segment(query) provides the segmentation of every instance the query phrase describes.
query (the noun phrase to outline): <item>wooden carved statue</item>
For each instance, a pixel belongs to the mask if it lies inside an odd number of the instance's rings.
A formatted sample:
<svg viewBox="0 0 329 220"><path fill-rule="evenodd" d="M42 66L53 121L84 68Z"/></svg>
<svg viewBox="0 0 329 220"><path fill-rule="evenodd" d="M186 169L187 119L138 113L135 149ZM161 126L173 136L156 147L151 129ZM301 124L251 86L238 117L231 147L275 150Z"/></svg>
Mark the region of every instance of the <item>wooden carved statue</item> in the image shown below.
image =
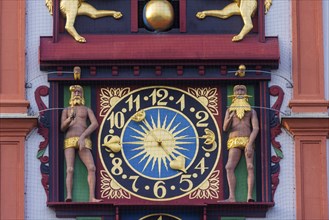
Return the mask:
<svg viewBox="0 0 329 220"><path fill-rule="evenodd" d="M221 10L209 10L198 12L195 16L200 19L204 19L207 16L218 17L216 18L226 19L234 15L239 15L243 18L244 25L242 29L239 34L233 37L232 41L235 42L240 41L252 30L253 26L252 22L252 18L256 11L257 7L257 0L233 0L233 3L231 3L225 7ZM269 10L272 4L272 0L265 0L264 7L265 5L265 12L266 14Z"/></svg>
<svg viewBox="0 0 329 220"><path fill-rule="evenodd" d="M248 189L247 202L255 202L252 197L254 182L254 167L253 163L255 147L255 140L259 130L258 118L256 111L252 109L248 101L247 88L243 85L236 85L233 89L234 92L231 106L227 109L224 120L223 127L223 131L229 132L229 138L227 142L228 156L228 160L225 167L227 172L227 178L229 189L229 198L224 202L235 202L235 190L236 184L235 169L240 159L243 152L245 154L247 171L248 175L247 181Z"/></svg>
<svg viewBox="0 0 329 220"><path fill-rule="evenodd" d="M73 179L75 155L77 153L87 169L88 174L87 179L89 187L89 202L100 202L101 200L95 198L95 187L96 179L95 175L96 169L93 157L91 152L92 144L90 137L91 133L98 127L98 122L92 110L84 105L85 102L83 94L83 88L79 85L74 85L70 87L71 96L70 101L70 107L64 109L61 118L61 131L65 132L64 148L64 152L66 163L66 187L67 193L65 201L70 203L72 200L72 195ZM87 123L89 119L90 123Z"/></svg>
<svg viewBox="0 0 329 220"><path fill-rule="evenodd" d="M98 10L88 3L83 1L84 0L60 0L60 10L64 17L66 17L66 21L65 28L70 35L78 42L81 43L85 43L86 39L83 37L79 35L74 26L76 16L83 15L87 16L91 18L95 19L103 17L111 16L115 19L119 19L122 17L122 13L117 11L107 10ZM53 14L53 0L46 0L46 5L51 15Z"/></svg>

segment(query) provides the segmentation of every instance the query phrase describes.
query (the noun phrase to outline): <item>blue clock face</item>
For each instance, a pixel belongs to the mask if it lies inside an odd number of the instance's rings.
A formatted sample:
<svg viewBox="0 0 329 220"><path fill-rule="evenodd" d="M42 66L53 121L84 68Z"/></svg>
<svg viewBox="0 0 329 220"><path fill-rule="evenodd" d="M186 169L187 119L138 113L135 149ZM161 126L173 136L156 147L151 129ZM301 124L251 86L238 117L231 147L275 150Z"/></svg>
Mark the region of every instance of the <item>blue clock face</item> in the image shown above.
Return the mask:
<svg viewBox="0 0 329 220"><path fill-rule="evenodd" d="M220 155L220 135L217 123L210 111L195 97L187 92L178 88L163 86L154 86L134 90L117 101L104 118L100 128L98 149L101 161L108 174L122 189L135 196L145 200L162 201L168 201L184 197L191 193L203 184L212 173L217 165Z"/></svg>
<svg viewBox="0 0 329 220"><path fill-rule="evenodd" d="M197 132L191 121L187 117L177 110L165 107L151 107L144 110L145 114L145 118L140 122L129 119L123 131L122 140L122 153L130 168L140 175L150 178L157 179L167 179L179 174L189 168L197 154L199 141Z"/></svg>

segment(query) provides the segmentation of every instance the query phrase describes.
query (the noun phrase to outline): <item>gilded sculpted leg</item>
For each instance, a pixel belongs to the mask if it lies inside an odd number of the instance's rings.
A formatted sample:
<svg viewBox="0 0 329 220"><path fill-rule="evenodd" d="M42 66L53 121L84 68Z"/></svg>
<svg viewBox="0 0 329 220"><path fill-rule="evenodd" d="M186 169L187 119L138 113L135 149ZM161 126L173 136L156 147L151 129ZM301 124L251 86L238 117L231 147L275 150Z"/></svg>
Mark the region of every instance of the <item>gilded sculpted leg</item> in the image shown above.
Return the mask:
<svg viewBox="0 0 329 220"><path fill-rule="evenodd" d="M195 15L200 19L203 19L208 16L216 17L218 18L225 19L230 17L234 15L240 15L240 9L237 4L238 3L232 3L228 5L221 10L208 10L199 12Z"/></svg>
<svg viewBox="0 0 329 220"><path fill-rule="evenodd" d="M241 3L240 8L241 14L242 20L243 18L244 25L242 29L239 34L233 37L232 41L237 42L235 41L240 41L252 30L253 26L252 21L252 17L254 14L257 8L257 1L255 0L242 0Z"/></svg>
<svg viewBox="0 0 329 220"><path fill-rule="evenodd" d="M117 11L109 10L98 10L88 3L82 2L81 5L78 10L78 15L85 15L90 17L91 18L96 19L98 18L110 16L116 19L120 19L122 17L122 13Z"/></svg>
<svg viewBox="0 0 329 220"><path fill-rule="evenodd" d="M66 21L65 28L70 35L78 42L82 43L86 42L85 38L79 35L76 30L74 26L75 20L78 13L79 4L78 0L62 0L60 3L60 7L61 11L66 18Z"/></svg>

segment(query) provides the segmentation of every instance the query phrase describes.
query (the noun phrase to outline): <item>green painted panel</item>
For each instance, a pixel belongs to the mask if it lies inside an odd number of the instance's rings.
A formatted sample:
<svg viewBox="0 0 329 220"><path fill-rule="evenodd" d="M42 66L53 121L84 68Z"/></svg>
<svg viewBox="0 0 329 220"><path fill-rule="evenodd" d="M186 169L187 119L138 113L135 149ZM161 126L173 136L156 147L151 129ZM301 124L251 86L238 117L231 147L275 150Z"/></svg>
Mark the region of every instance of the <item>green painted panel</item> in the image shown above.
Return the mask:
<svg viewBox="0 0 329 220"><path fill-rule="evenodd" d="M85 166L77 154L76 153L76 158L74 166L73 188L72 193L72 198L74 202L88 202L89 200L89 189L87 179L87 174L88 176L87 170ZM91 99L91 88L89 87L84 86L84 92L85 104L90 107ZM69 106L69 102L70 96L69 86L65 86L64 89L64 106L67 107ZM66 164L64 161L64 186L66 186L65 182L66 176ZM64 198L66 198L66 187L64 187Z"/></svg>

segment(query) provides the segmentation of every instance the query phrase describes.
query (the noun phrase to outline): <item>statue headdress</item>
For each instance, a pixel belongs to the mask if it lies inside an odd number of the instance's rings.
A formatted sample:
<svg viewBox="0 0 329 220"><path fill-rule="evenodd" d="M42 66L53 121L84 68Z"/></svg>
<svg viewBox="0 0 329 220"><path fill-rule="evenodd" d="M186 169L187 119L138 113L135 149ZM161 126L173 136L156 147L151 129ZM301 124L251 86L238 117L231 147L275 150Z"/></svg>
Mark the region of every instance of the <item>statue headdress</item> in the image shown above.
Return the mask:
<svg viewBox="0 0 329 220"><path fill-rule="evenodd" d="M251 111L251 107L249 103L248 102L248 98L253 97L249 95L238 95L234 94L227 97L232 98L232 103L229 108L229 111L235 111L238 118L241 119L243 118L246 111ZM247 88L243 85L236 85L235 87L234 85L233 91L240 87L244 87L243 88L247 93Z"/></svg>

